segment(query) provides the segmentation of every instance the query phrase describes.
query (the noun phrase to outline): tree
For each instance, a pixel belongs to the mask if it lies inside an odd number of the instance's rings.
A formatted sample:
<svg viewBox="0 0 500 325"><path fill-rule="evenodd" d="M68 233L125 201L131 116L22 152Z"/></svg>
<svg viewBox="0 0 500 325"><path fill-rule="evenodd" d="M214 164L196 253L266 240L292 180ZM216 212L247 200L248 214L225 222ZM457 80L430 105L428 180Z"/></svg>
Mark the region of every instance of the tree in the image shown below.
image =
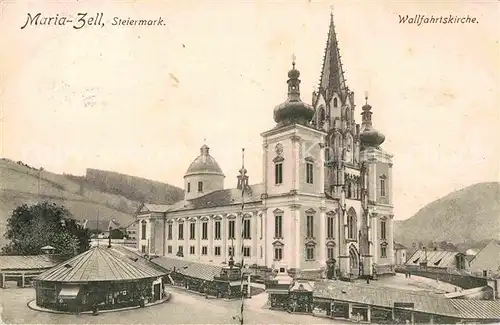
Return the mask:
<svg viewBox="0 0 500 325"><path fill-rule="evenodd" d="M128 238L128 235L123 232L122 230L118 229L112 229L110 233L111 240L112 239L121 239Z"/></svg>
<svg viewBox="0 0 500 325"><path fill-rule="evenodd" d="M49 245L56 248L56 253L72 256L87 250L90 246L90 234L87 229L83 229L72 217L71 213L65 207L56 205L55 203L43 202L29 206L25 204L17 207L7 221L7 229L4 236L11 242L8 245L2 248L2 252L7 254L28 255L33 255L40 254L43 246Z"/></svg>

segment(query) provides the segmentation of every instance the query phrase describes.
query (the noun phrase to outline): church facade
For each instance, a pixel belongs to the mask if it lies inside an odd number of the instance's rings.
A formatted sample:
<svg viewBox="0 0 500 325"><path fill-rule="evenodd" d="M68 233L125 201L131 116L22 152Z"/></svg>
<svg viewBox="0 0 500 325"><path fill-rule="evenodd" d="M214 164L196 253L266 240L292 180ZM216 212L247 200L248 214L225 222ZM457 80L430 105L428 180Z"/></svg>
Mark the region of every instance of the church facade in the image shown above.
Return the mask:
<svg viewBox="0 0 500 325"><path fill-rule="evenodd" d="M392 156L380 147L386 137L373 128L371 106L366 102L362 107L362 124L356 124L354 94L346 85L332 15L318 91L313 93L312 105L307 104L300 99L300 73L294 64L288 75L288 99L274 109L275 127L261 134L263 147L263 183L249 186L248 172L243 167L239 172L236 189L224 189L224 174L206 144L201 147L200 154L192 163L184 176L185 199L171 205L143 204L136 213L138 224L138 249L144 253L168 256L217 264L227 263L232 256L237 263L243 258L245 264L272 267L278 264L299 270L320 270L325 268L327 261L334 264L339 276L354 277L393 272L394 260L392 182Z"/></svg>

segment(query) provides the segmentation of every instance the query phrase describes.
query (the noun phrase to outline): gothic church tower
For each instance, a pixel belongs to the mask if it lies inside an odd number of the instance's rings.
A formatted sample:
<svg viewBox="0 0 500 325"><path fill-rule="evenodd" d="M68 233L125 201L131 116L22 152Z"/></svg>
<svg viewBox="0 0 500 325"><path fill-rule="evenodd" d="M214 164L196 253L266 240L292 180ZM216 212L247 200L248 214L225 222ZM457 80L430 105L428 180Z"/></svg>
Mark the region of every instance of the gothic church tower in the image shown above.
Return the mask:
<svg viewBox="0 0 500 325"><path fill-rule="evenodd" d="M392 272L392 265L394 264L392 226L393 221L392 202L392 156L379 148L385 139L384 135L373 128L371 106L367 103L363 106L362 125L356 124L354 94L346 84L332 13L330 23L318 90L312 93L312 101L315 112L312 122L314 127L326 133L325 140L325 179L324 186L325 194L339 201L339 224L344 239L339 242L339 270L351 270L359 266L359 275L369 276L376 272ZM359 265L353 264L355 254L359 256Z"/></svg>

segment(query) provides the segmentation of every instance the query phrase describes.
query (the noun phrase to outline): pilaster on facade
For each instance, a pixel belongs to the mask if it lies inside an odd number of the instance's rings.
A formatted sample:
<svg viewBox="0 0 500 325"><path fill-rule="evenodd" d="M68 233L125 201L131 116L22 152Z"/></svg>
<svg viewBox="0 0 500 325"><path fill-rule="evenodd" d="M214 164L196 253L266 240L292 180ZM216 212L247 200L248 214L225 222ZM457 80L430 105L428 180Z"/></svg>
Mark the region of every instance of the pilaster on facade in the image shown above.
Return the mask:
<svg viewBox="0 0 500 325"><path fill-rule="evenodd" d="M228 221L227 214L223 214L225 215L222 215L221 226L221 233L222 241L221 254L223 258L224 262L228 260L228 250L227 252L228 244Z"/></svg>
<svg viewBox="0 0 500 325"><path fill-rule="evenodd" d="M258 242L259 234L258 235L260 224L261 219L260 221L259 213L258 211L254 211L253 213L252 211L251 228L251 238L252 246L250 254L251 254L251 258L253 262L252 264L258 264L259 254L260 254L258 246Z"/></svg>
<svg viewBox="0 0 500 325"><path fill-rule="evenodd" d="M326 213L326 207L320 207L319 216L320 229L319 240L319 260L321 264L325 264L326 260L326 240L327 234Z"/></svg>
<svg viewBox="0 0 500 325"><path fill-rule="evenodd" d="M293 136L291 137L293 152L293 163L292 161L293 167L292 190L298 191L300 187L300 155L301 137L297 136Z"/></svg>
<svg viewBox="0 0 500 325"><path fill-rule="evenodd" d="M214 247L214 229L215 227L214 216L212 215L208 217L208 223L207 227L208 237L208 252L209 256L213 257L217 257L215 256Z"/></svg>
<svg viewBox="0 0 500 325"><path fill-rule="evenodd" d="M240 213L237 214L235 221L235 233L234 235L236 240L235 241L235 247L231 249L233 249L233 254L235 259L240 260L243 254L242 249L243 251L243 240L242 235L244 215Z"/></svg>
<svg viewBox="0 0 500 325"><path fill-rule="evenodd" d="M189 256L189 222L188 218L183 218L183 236L184 240L183 245L183 255L185 256Z"/></svg>
<svg viewBox="0 0 500 325"><path fill-rule="evenodd" d="M394 245L393 230L394 232L393 224L394 220L393 219L394 215L389 215L388 222L388 234L387 239L388 241L387 252L391 266L395 264L394 257Z"/></svg>

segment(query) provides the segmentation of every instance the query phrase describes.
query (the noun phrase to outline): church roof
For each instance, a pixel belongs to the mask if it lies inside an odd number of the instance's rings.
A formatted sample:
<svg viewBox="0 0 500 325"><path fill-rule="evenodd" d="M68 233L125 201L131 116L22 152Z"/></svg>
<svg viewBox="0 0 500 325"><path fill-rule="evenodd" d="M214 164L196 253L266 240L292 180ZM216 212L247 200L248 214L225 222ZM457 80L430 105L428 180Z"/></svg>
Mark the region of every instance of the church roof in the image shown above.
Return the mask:
<svg viewBox="0 0 500 325"><path fill-rule="evenodd" d="M184 177L192 175L201 174L212 174L224 176L222 170L215 159L209 154L209 148L207 145L203 145L200 149L200 154L190 165Z"/></svg>
<svg viewBox="0 0 500 325"><path fill-rule="evenodd" d="M146 209L150 212L158 212L162 213L168 211L168 210L170 207L170 205L160 204L153 204L145 203L139 208L141 209L145 208Z"/></svg>
<svg viewBox="0 0 500 325"><path fill-rule="evenodd" d="M173 204L168 210L167 212L207 208L231 205L237 204L241 204L241 190L236 188L230 189L218 190L188 201L183 200ZM259 184L251 185L248 190L245 191L244 199L245 203L261 202L261 196L264 192L264 183Z"/></svg>
<svg viewBox="0 0 500 325"><path fill-rule="evenodd" d="M42 281L72 283L114 281L126 281L157 277L165 275L165 273L159 271L145 264L135 262L111 248L100 246L96 246L83 253L72 258L39 275L35 280Z"/></svg>
<svg viewBox="0 0 500 325"><path fill-rule="evenodd" d="M338 42L333 19L333 14L331 14L330 24L325 51L324 55L319 87L322 94L327 102L332 98L334 91L340 95L345 95L347 89L341 59L340 51L338 46ZM342 97L342 101L346 100Z"/></svg>

